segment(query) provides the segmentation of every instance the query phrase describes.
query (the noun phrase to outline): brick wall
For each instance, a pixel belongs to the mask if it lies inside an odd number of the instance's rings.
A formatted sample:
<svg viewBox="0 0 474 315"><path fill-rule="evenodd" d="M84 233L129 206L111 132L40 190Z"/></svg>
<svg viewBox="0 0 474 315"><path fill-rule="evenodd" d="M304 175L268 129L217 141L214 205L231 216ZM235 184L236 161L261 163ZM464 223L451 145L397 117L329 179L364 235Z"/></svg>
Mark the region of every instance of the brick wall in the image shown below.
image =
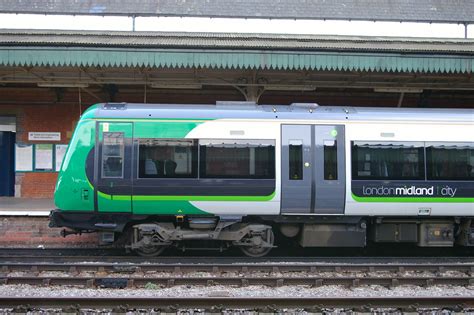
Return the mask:
<svg viewBox="0 0 474 315"><path fill-rule="evenodd" d="M24 173L21 184L21 196L31 198L51 198L53 195L55 185L57 177L57 172L47 172L43 173L35 172Z"/></svg>
<svg viewBox="0 0 474 315"><path fill-rule="evenodd" d="M75 124L79 118L78 106L61 104L55 104L53 105L28 105L20 107L22 114L17 117L17 143L28 144L50 143L57 144L68 144ZM22 197L35 198L52 198L57 177L57 172L32 172L23 174L19 183ZM61 141L48 142L28 140L28 132L61 132Z"/></svg>
<svg viewBox="0 0 474 315"><path fill-rule="evenodd" d="M70 235L64 238L60 234L61 228L48 228L49 221L47 217L33 217L11 216L0 217L0 247L14 247L37 248L44 245L44 248L73 247L96 247L98 244L98 234L94 233L81 235Z"/></svg>
<svg viewBox="0 0 474 315"><path fill-rule="evenodd" d="M49 105L30 105L22 106L22 115L19 116L17 122L18 129L16 142L19 143L37 144L42 143L67 144L71 137L75 125L79 117L79 109L78 105L72 104L53 104ZM22 197L37 198L52 198L57 177L57 172L32 172L30 173L25 173L20 182ZM61 132L61 141L47 142L28 140L28 132Z"/></svg>
<svg viewBox="0 0 474 315"><path fill-rule="evenodd" d="M22 106L22 115L18 117L17 122L18 129L16 142L27 143L44 143L46 142L36 141L36 142L28 140L28 132L61 132L61 141L53 143L68 143L75 124L79 118L79 110L77 105L65 104L61 105L48 105Z"/></svg>
<svg viewBox="0 0 474 315"><path fill-rule="evenodd" d="M16 116L17 129L16 138L16 142L22 144L38 144L42 143L61 144L67 144L71 138L73 130L79 118L80 114L87 106L79 108L77 96L77 91L63 89L60 96L55 89L48 89L30 88L20 89L4 88L0 90L0 98L2 103L0 106L0 115L12 115ZM17 196L32 198L52 198L57 177L57 172L28 172L22 173L18 172L16 177L15 194ZM61 141L41 142L43 141L32 141L28 140L28 132L61 132ZM92 104L94 100L86 99L87 104Z"/></svg>

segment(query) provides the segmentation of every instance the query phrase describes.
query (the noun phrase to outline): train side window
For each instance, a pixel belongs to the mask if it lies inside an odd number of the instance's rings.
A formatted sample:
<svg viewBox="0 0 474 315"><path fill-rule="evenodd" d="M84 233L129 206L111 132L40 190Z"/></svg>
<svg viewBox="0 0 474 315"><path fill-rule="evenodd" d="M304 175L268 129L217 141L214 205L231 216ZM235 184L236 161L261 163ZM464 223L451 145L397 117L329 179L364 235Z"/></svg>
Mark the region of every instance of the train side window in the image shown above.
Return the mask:
<svg viewBox="0 0 474 315"><path fill-rule="evenodd" d="M289 140L289 180L303 180L303 140Z"/></svg>
<svg viewBox="0 0 474 315"><path fill-rule="evenodd" d="M337 180L338 178L337 167L337 140L324 140L323 147L324 145L324 179L327 180Z"/></svg>
<svg viewBox="0 0 474 315"><path fill-rule="evenodd" d="M197 178L197 141L188 139L165 139L145 138L139 140L139 153L138 151L139 169L138 174L139 178Z"/></svg>
<svg viewBox="0 0 474 315"><path fill-rule="evenodd" d="M102 158L102 178L123 178L123 168L124 146L124 132L104 132L103 135Z"/></svg>
<svg viewBox="0 0 474 315"><path fill-rule="evenodd" d="M200 140L200 177L205 178L229 178L252 179L275 179L275 140L225 140Z"/></svg>
<svg viewBox="0 0 474 315"><path fill-rule="evenodd" d="M352 178L356 180L425 180L424 161L424 146L422 142L389 142L367 141L354 141L352 144Z"/></svg>
<svg viewBox="0 0 474 315"><path fill-rule="evenodd" d="M474 180L474 143L450 143L434 142L432 143L426 143L427 167L427 180Z"/></svg>

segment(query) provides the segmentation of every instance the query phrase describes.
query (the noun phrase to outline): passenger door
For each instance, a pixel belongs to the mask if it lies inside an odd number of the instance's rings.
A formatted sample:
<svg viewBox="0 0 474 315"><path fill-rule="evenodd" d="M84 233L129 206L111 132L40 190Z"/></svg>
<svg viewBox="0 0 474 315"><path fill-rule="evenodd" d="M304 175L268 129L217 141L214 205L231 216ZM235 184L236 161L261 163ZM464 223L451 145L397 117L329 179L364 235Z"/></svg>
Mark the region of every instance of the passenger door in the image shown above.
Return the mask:
<svg viewBox="0 0 474 315"><path fill-rule="evenodd" d="M314 168L315 196L314 213L319 214L343 214L345 203L345 166L344 125L314 125L314 132L315 138L314 147L315 157Z"/></svg>
<svg viewBox="0 0 474 315"><path fill-rule="evenodd" d="M281 183L282 190L281 209L281 213L310 213L312 208L311 204L312 194L312 162L311 125L282 125L282 141L281 148L282 152Z"/></svg>
<svg viewBox="0 0 474 315"><path fill-rule="evenodd" d="M97 180L97 192L95 196L96 204L96 209L102 212L131 212L132 203L131 205L132 183L131 179L132 173L132 153L133 123L100 122L98 125L98 135L99 151L96 157L95 162L96 167L95 171Z"/></svg>
<svg viewBox="0 0 474 315"><path fill-rule="evenodd" d="M343 214L345 203L345 162L344 125L282 125L281 165L281 213L286 214Z"/></svg>

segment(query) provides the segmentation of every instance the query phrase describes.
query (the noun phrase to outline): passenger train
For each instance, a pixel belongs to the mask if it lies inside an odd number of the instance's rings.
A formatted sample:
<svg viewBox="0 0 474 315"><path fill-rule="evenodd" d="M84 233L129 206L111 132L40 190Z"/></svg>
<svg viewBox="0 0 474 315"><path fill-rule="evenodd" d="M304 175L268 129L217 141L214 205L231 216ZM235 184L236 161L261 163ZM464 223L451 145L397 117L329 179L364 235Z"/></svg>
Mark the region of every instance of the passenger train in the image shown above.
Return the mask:
<svg viewBox="0 0 474 315"><path fill-rule="evenodd" d="M158 255L168 247L192 248L215 247L219 248L238 247L248 256L264 256L276 245L275 233L291 239L303 247L363 247L370 243L411 243L422 247L439 246L474 246L474 109L418 109L338 107L299 103L283 106L228 102L211 105L190 105L109 103L93 105L80 118L63 161L55 189L55 208L50 215L50 227L65 227L64 234L100 232L102 242L120 244L139 255L148 256Z"/></svg>

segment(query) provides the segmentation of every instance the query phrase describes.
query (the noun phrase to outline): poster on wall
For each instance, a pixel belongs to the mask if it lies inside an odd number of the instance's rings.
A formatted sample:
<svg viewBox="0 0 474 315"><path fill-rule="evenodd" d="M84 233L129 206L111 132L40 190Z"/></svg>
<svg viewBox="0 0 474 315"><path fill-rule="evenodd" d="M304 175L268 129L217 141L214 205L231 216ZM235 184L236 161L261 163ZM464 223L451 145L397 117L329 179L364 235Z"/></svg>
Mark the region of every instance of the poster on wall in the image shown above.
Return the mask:
<svg viewBox="0 0 474 315"><path fill-rule="evenodd" d="M55 146L55 171L59 171L61 167L64 156L68 145L59 145L59 144Z"/></svg>
<svg viewBox="0 0 474 315"><path fill-rule="evenodd" d="M33 145L28 145L16 144L15 147L15 169L17 172L26 171L32 171L33 169Z"/></svg>
<svg viewBox="0 0 474 315"><path fill-rule="evenodd" d="M53 145L51 144L38 144L36 145L35 156L35 170L43 170L47 171L49 170L53 170Z"/></svg>

